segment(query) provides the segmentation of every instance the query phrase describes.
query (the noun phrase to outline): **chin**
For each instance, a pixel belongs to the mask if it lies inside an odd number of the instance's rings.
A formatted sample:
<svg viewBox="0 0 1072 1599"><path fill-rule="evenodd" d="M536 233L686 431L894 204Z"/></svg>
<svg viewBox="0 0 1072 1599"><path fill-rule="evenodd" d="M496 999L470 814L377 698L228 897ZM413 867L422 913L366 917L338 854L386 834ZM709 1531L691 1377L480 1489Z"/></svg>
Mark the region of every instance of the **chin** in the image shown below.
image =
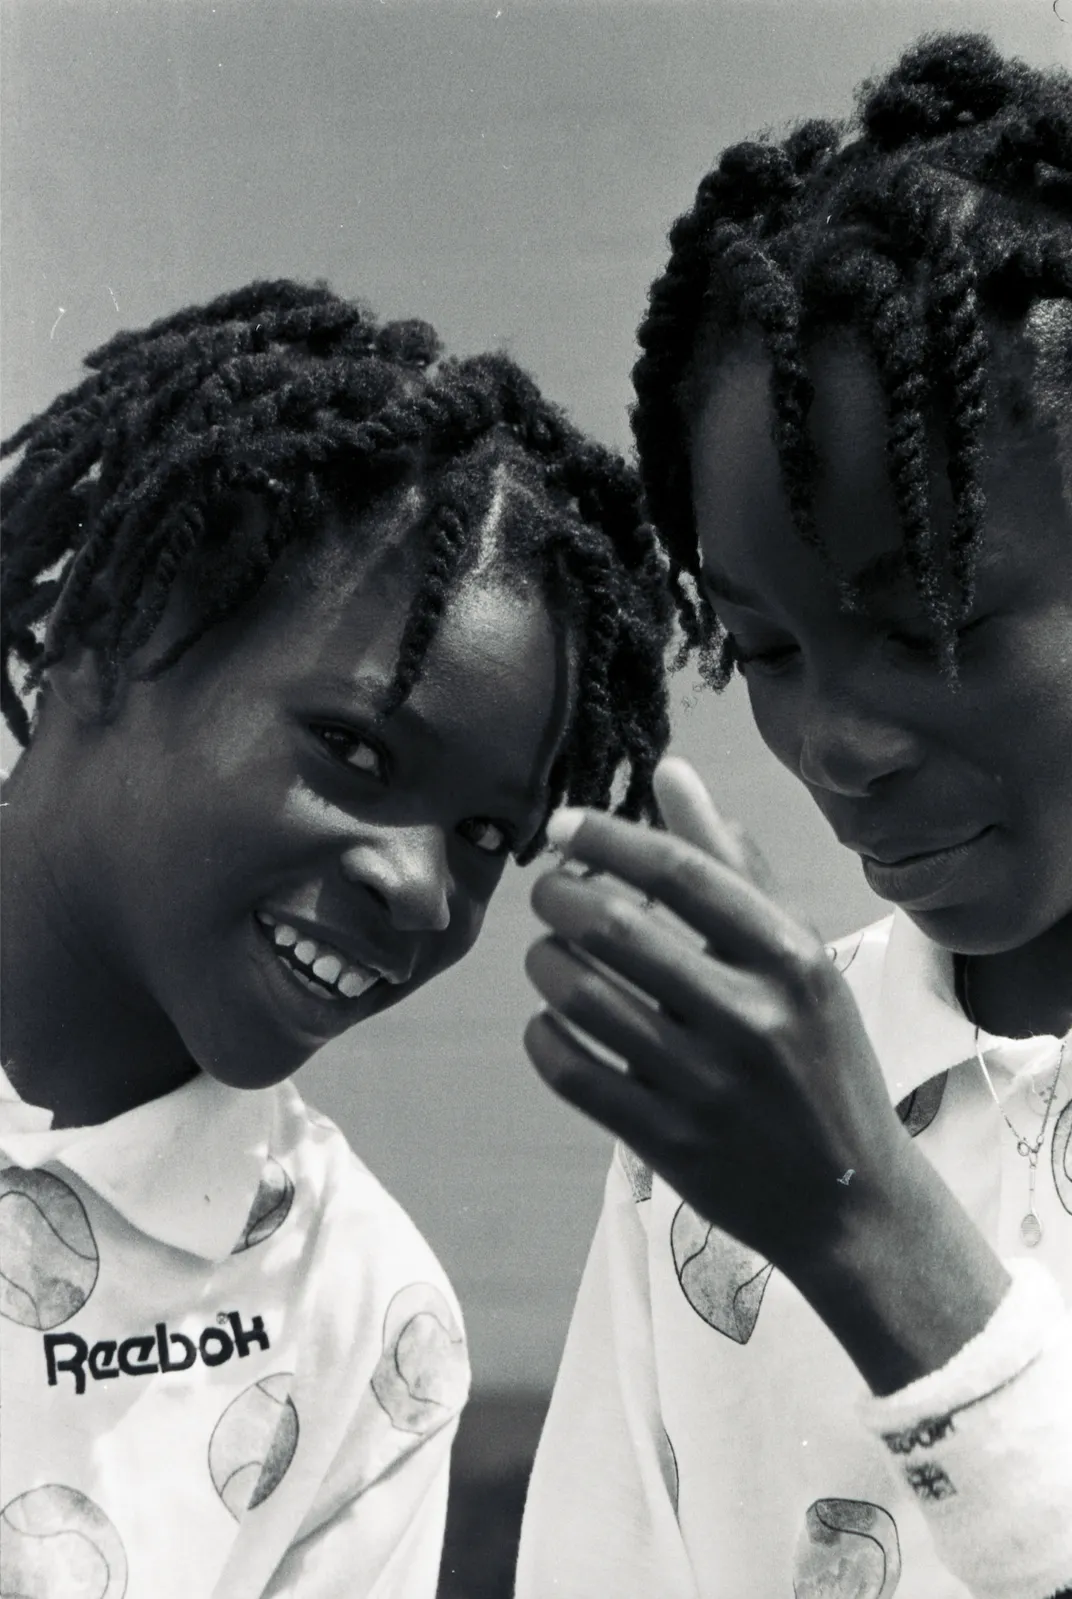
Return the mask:
<svg viewBox="0 0 1072 1599"><path fill-rule="evenodd" d="M1022 900L1013 910L990 904L907 910L906 914L925 935L939 946L959 954L979 957L1003 954L1023 947L1044 934L1062 918L1048 917L1042 912L1032 918Z"/></svg>
<svg viewBox="0 0 1072 1599"><path fill-rule="evenodd" d="M379 983L358 999L348 1003L312 1001L269 969L267 986L262 979L250 987L219 988L197 1009L185 1002L178 1030L189 1055L207 1075L227 1086L248 1091L270 1087L297 1073L315 1054L387 1006L394 996L403 997L410 990Z"/></svg>
<svg viewBox="0 0 1072 1599"><path fill-rule="evenodd" d="M191 1056L204 1073L225 1086L248 1091L271 1087L294 1075L330 1039L319 1032L303 1036L294 1029L281 1030L253 1025L244 1026L236 1013L225 1027L209 1030L203 1025L185 1034L184 1041Z"/></svg>
<svg viewBox="0 0 1072 1599"><path fill-rule="evenodd" d="M245 1050L237 1057L216 1052L204 1051L194 1055L202 1072L224 1086L245 1091L253 1091L272 1087L294 1075L317 1050L311 1048L306 1051L275 1052L269 1057L263 1051Z"/></svg>

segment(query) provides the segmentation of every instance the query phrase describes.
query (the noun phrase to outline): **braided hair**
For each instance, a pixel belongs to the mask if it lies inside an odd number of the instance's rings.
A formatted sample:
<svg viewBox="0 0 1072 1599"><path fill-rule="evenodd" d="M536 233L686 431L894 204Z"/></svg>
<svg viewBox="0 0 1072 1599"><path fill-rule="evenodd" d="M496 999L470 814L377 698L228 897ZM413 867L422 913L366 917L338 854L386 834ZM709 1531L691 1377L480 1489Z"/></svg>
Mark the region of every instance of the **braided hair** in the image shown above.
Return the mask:
<svg viewBox="0 0 1072 1599"><path fill-rule="evenodd" d="M478 557L482 528L493 512L504 565L539 577L553 612L567 620L579 647L576 708L552 777L550 803L606 805L618 791L623 815L652 815L651 774L669 736L664 661L672 624L663 556L643 515L638 477L620 458L581 435L503 354L442 361L434 329L417 320L379 324L367 308L317 286L261 281L113 339L86 359L91 375L7 439L2 453L20 455L3 484L2 711L24 745L33 733L27 698L73 643L91 644L99 662L104 709L153 636L179 578L195 596L195 624L138 671L149 679L166 671L208 631L253 598L292 551L314 559L329 516L342 510L354 540L370 537L369 505L390 490L418 486L419 575L403 632L387 713L415 687L448 599ZM239 516L234 507L251 494L269 509L265 517Z"/></svg>
<svg viewBox="0 0 1072 1599"><path fill-rule="evenodd" d="M1003 58L984 36L951 34L918 40L884 79L862 85L851 122L806 121L779 143L766 139L734 144L700 183L694 206L671 227L669 264L652 287L633 374L636 400L632 415L648 504L669 556L671 584L688 647L697 647L705 675L721 687L733 669L733 647L696 583L700 565L689 472L690 426L699 396L700 359L746 334L759 335L769 364L774 440L794 525L824 559L850 607L856 598L825 550L813 517L818 458L807 425L813 391L806 360L809 346L836 328L851 330L873 357L887 406L887 469L901 523L905 558L950 676L956 676L956 629L971 604L974 566L986 512L982 481L984 425L1003 378L994 350L1038 323L1045 347L1034 352L1034 390L1052 390L1027 412L1046 424L1068 425L1072 353L1072 77ZM934 416L940 417L954 515L948 537L940 540L931 512L929 484ZM1056 316L1032 316L1044 303Z"/></svg>

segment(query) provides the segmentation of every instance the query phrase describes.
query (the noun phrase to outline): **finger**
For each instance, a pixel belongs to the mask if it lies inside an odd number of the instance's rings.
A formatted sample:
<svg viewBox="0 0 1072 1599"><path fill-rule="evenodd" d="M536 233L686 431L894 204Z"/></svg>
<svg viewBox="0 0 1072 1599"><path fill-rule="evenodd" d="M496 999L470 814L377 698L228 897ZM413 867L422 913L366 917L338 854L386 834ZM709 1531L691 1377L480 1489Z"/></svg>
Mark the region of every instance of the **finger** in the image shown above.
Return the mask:
<svg viewBox="0 0 1072 1599"><path fill-rule="evenodd" d="M653 788L662 818L669 832L737 870L743 870L744 863L740 856L737 836L717 810L706 787L691 764L679 757L663 758L654 771Z"/></svg>
<svg viewBox="0 0 1072 1599"><path fill-rule="evenodd" d="M687 1032L665 1014L628 991L556 939L544 939L531 948L526 958L526 971L539 992L557 1014L625 1061L633 1075L664 1092L690 1094L699 1089L709 1096L716 1071L694 1059Z"/></svg>
<svg viewBox="0 0 1072 1599"><path fill-rule="evenodd" d="M558 1095L624 1141L642 1158L651 1161L670 1138L675 1117L665 1104L648 1086L608 1065L583 1046L551 1012L544 1011L530 1020L524 1035L525 1048L541 1077Z"/></svg>
<svg viewBox="0 0 1072 1599"><path fill-rule="evenodd" d="M690 843L748 877L764 892L777 900L779 896L775 878L757 845L739 824L722 816L715 805L706 786L690 763L679 757L664 757L655 770L653 784L661 815L670 833Z"/></svg>
<svg viewBox="0 0 1072 1599"><path fill-rule="evenodd" d="M753 973L715 959L690 940L685 930L655 916L622 893L607 876L580 879L561 871L551 873L537 882L531 895L534 910L559 938L606 965L618 976L637 987L681 1022L695 1028L703 1036L746 1009L757 979Z"/></svg>
<svg viewBox="0 0 1072 1599"><path fill-rule="evenodd" d="M712 946L722 960L760 970L781 970L787 961L811 962L822 952L817 940L787 911L749 879L692 845L671 835L595 811L557 812L554 841L567 857L614 875L668 908ZM532 893L532 905L545 920L555 896L547 887L556 874L552 873L537 882ZM553 922L556 931L567 931Z"/></svg>
<svg viewBox="0 0 1072 1599"><path fill-rule="evenodd" d="M764 894L786 907L785 892L756 842L746 830L735 822L726 823L735 833L743 865L743 871Z"/></svg>

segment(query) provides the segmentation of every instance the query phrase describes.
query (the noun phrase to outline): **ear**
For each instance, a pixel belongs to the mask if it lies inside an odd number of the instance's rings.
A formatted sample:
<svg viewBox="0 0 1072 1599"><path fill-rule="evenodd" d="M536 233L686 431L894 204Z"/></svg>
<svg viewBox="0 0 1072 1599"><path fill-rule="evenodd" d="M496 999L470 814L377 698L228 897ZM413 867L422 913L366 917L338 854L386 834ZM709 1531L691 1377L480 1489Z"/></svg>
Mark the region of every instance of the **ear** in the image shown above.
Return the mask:
<svg viewBox="0 0 1072 1599"><path fill-rule="evenodd" d="M48 669L45 679L49 695L61 703L75 720L85 725L99 723L104 720L99 662L96 652L86 643L74 643L64 654L62 658Z"/></svg>

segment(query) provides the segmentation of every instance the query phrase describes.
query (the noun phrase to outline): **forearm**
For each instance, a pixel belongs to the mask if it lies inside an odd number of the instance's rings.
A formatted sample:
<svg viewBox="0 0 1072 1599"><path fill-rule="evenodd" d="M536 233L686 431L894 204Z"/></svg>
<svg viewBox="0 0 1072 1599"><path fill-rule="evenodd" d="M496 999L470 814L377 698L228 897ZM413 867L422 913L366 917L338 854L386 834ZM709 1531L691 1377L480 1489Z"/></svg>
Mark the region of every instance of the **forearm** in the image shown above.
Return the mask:
<svg viewBox="0 0 1072 1599"><path fill-rule="evenodd" d="M834 1236L802 1252L783 1268L847 1352L876 1396L889 1394L942 1367L987 1324L1008 1288L1009 1275L980 1232L924 1156L905 1139L889 1166L873 1177L865 1170L853 1174Z"/></svg>

